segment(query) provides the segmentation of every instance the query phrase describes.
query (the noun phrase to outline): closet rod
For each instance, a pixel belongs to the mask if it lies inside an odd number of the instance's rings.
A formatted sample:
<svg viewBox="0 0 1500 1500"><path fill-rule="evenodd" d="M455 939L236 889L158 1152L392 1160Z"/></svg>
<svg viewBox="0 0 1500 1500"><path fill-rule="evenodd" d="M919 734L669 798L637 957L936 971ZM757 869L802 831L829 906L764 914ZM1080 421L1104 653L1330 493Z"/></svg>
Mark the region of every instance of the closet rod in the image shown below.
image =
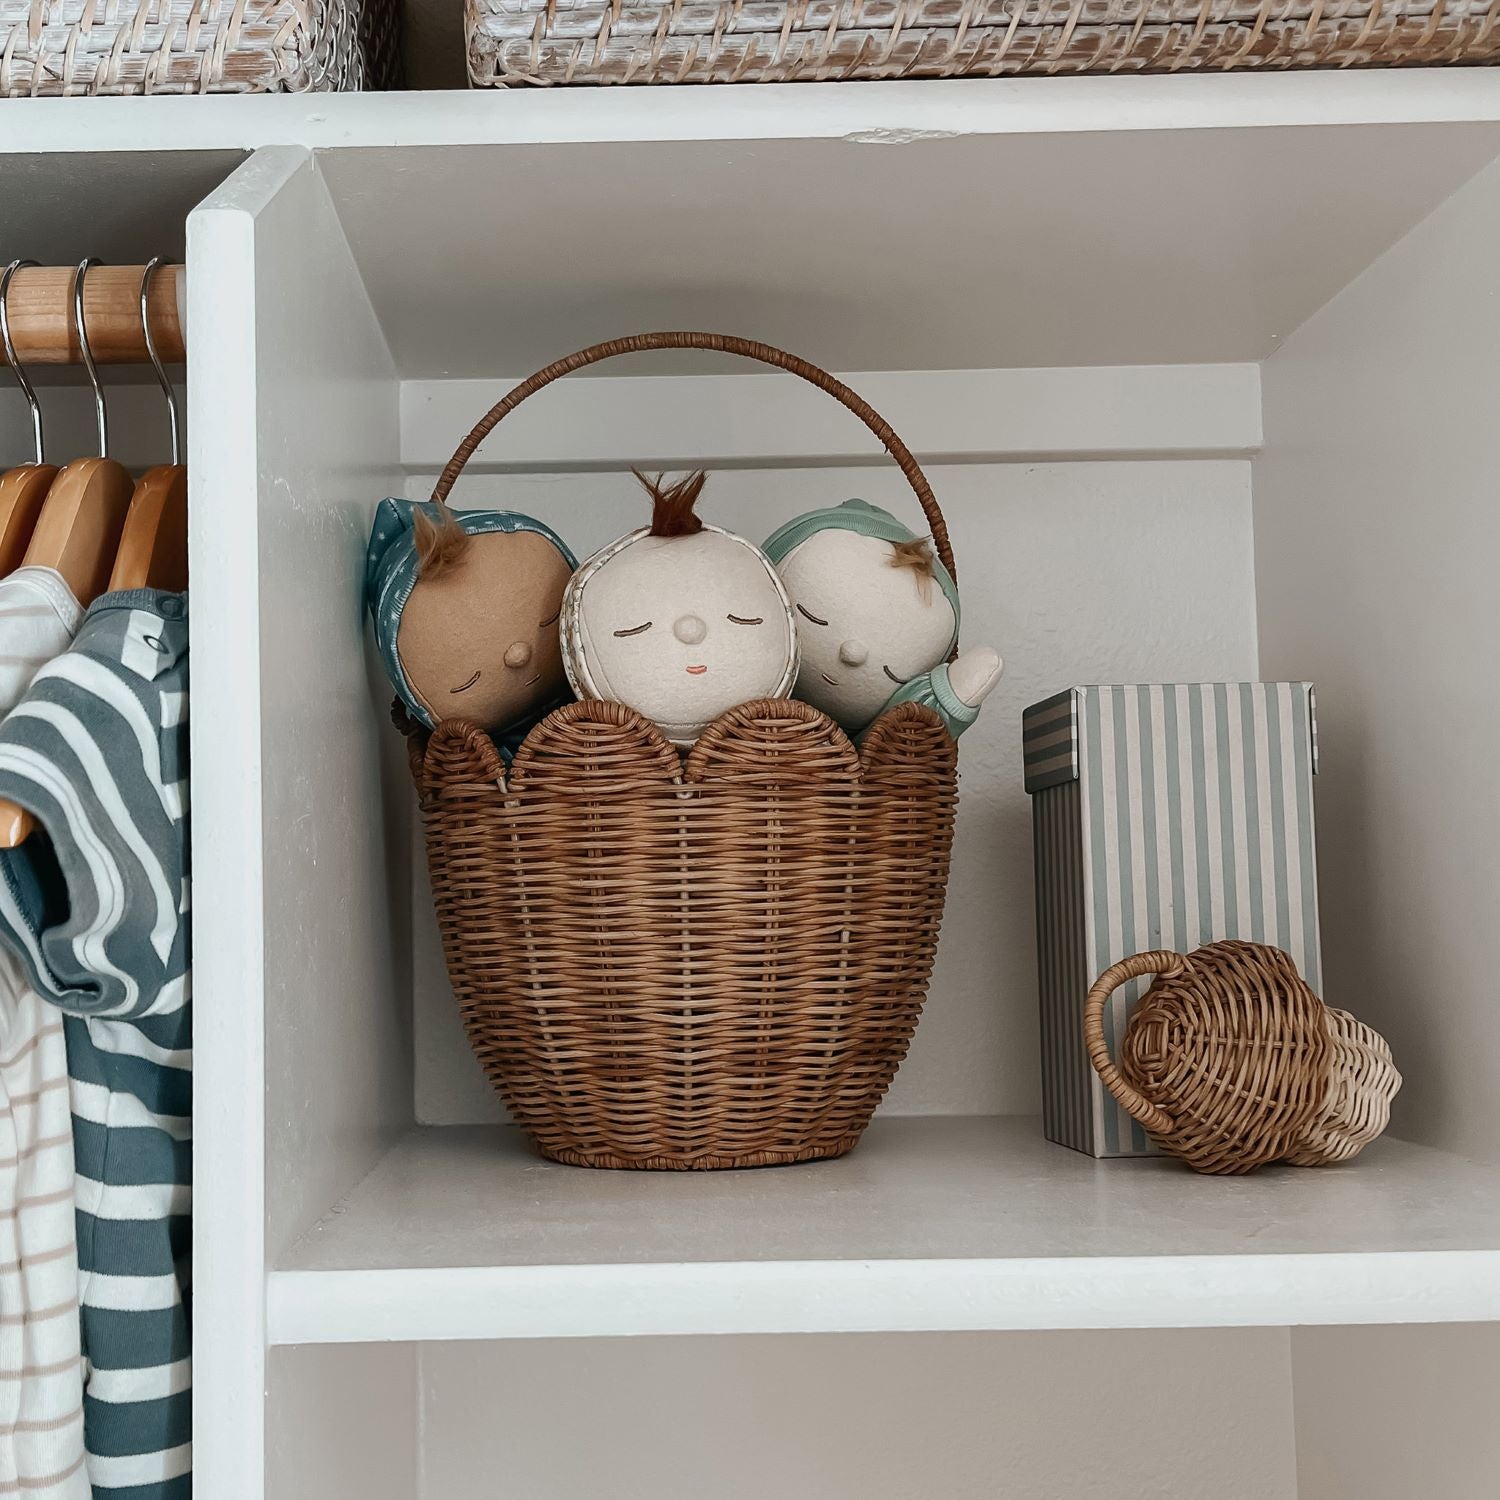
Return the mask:
<svg viewBox="0 0 1500 1500"><path fill-rule="evenodd" d="M83 362L72 315L73 266L21 267L12 278L8 299L11 330L17 358L24 365L77 365ZM89 270L84 287L84 318L92 352L98 364L149 363L139 303L144 266L99 265ZM162 360L169 364L182 362L185 357L179 295L184 266L162 266L152 279L149 300L152 333ZM0 365L6 362L0 349Z"/></svg>

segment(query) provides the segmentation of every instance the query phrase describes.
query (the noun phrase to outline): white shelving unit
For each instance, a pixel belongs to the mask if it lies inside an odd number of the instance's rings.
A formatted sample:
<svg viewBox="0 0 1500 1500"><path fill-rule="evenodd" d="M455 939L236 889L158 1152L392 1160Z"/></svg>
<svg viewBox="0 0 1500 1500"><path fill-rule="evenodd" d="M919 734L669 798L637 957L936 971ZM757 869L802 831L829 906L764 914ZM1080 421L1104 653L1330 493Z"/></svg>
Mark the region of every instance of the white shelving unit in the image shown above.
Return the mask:
<svg viewBox="0 0 1500 1500"><path fill-rule="evenodd" d="M1500 1321L1500 1171L1491 1166L1498 1020L1487 941L1500 865L1480 807L1500 715L1488 691L1486 595L1500 439L1500 71L1438 71L333 98L13 101L0 106L1 256L136 258L184 242L189 262L197 1044L196 1484L212 1500L342 1496L340 1444L359 1432L376 1495L402 1497L424 1379L383 1344L628 1335L1219 1327ZM403 770L359 610L363 546L375 501L423 487L504 384L574 346L654 325L725 327L805 352L867 393L932 467L968 585L965 623L1010 658L1007 686L963 745L963 810L945 935L927 1017L880 1121L848 1160L784 1171L685 1178L582 1173L537 1162L504 1124L458 1034L432 928ZM1019 709L1068 682L1259 676L1318 682L1325 947L1332 994L1388 1033L1407 1078L1393 1138L1347 1169L1205 1182L1161 1161L1094 1163L1042 1142L1038 1128L1028 818L1019 772ZM626 468L707 461L719 514L753 534L830 497L901 495L853 425L775 376L670 361L611 370L540 398L481 455L458 498L540 510L584 550L635 522ZM378 1398L391 1422L306 1435L298 1408L331 1382Z"/></svg>

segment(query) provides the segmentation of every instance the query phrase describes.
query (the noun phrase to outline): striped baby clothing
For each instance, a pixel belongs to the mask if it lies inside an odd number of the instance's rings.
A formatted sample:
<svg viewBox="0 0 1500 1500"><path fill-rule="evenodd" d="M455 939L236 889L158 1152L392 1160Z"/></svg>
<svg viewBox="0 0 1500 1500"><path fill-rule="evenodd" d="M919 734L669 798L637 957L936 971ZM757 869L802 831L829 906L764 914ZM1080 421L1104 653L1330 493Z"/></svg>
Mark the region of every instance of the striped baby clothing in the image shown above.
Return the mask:
<svg viewBox="0 0 1500 1500"><path fill-rule="evenodd" d="M95 1500L188 1500L191 1483L190 1335L191 1053L188 952L187 776L187 598L141 590L106 595L90 607L71 649L44 668L0 729L0 795L28 808L44 831L0 858L0 937L19 954L33 988L65 1013L77 1189L77 1226L87 1468Z"/></svg>
<svg viewBox="0 0 1500 1500"><path fill-rule="evenodd" d="M29 685L37 670L69 647L84 613L63 575L53 568L31 565L17 569L0 580L0 708L11 709Z"/></svg>
<svg viewBox="0 0 1500 1500"><path fill-rule="evenodd" d="M34 992L17 958L0 947L0 1199L6 1207L0 1218L0 1495L18 1495L30 1500L88 1500L91 1487L85 1470L74 1210L74 1173L63 1018Z"/></svg>
<svg viewBox="0 0 1500 1500"><path fill-rule="evenodd" d="M62 1016L34 992L18 959L0 947L0 1206L0 1420L0 1495L16 1494L41 1500L88 1500L90 1489L84 1458L73 1151ZM83 612L62 574L48 567L24 566L0 580L0 712L13 708L39 669L69 647Z"/></svg>

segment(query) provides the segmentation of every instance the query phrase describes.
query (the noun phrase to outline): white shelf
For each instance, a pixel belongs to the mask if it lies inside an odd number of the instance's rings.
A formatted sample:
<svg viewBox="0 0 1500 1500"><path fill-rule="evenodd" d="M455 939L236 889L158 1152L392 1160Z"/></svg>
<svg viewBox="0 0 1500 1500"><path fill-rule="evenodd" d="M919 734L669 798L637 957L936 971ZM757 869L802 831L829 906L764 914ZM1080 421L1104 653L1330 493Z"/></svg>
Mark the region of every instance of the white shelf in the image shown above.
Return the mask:
<svg viewBox="0 0 1500 1500"><path fill-rule="evenodd" d="M951 134L1010 134L1500 120L1500 78L1492 68L1401 69L1273 75L1235 74L771 85L381 94L39 99L6 100L0 154L248 149L277 144L315 147L717 139L862 138L880 146Z"/></svg>
<svg viewBox="0 0 1500 1500"><path fill-rule="evenodd" d="M1044 1141L1033 1119L878 1119L857 1151L841 1161L784 1169L687 1175L590 1171L543 1162L507 1127L416 1129L298 1245L270 1277L268 1315L271 1343L671 1334L1213 1326L1500 1320L1500 1170L1402 1142L1383 1140L1345 1169L1272 1169L1244 1179L1199 1178L1168 1159L1096 1162Z"/></svg>

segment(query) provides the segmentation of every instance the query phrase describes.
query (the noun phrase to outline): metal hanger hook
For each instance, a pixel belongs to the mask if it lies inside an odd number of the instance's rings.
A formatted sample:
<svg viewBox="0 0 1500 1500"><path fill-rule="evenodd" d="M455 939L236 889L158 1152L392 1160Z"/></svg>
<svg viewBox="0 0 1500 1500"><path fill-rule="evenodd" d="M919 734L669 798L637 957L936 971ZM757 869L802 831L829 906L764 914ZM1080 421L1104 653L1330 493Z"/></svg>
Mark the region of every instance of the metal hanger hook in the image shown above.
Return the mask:
<svg viewBox="0 0 1500 1500"><path fill-rule="evenodd" d="M3 344L6 359L27 401L30 412L36 465L44 463L43 427L41 407L37 395L28 375L16 354L11 333L8 302L10 283L15 273L21 268L36 266L38 262L27 260L15 260L8 265L0 279L0 340Z"/></svg>
<svg viewBox="0 0 1500 1500"><path fill-rule="evenodd" d="M140 312L145 343L149 359L165 397L171 426L171 452L173 465L181 465L180 415L177 396L159 353L152 330L149 305L149 293L155 274L163 263L163 257L157 255L144 267L140 289Z"/></svg>
<svg viewBox="0 0 1500 1500"><path fill-rule="evenodd" d="M94 258L86 258L77 266L73 281L73 316L83 362L94 392L101 458L108 456L108 417L105 393L86 330L84 314L84 290L87 271L100 263Z"/></svg>

